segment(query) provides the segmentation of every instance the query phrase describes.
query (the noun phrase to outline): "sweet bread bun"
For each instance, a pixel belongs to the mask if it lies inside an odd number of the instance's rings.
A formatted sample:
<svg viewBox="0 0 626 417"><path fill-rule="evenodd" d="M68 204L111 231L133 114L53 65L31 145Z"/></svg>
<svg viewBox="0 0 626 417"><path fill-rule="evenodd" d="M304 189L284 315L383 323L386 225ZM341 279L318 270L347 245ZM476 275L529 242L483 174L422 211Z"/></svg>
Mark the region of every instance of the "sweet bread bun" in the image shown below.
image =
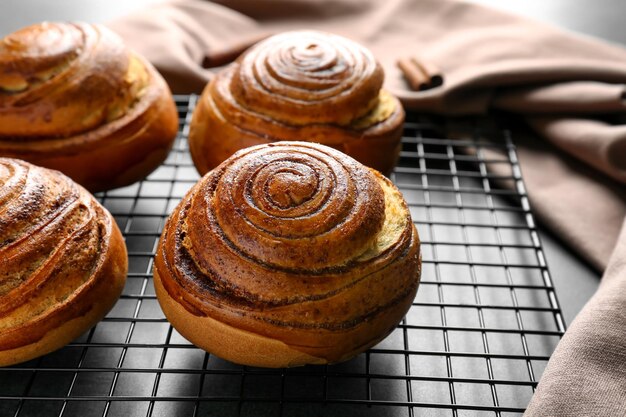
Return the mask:
<svg viewBox="0 0 626 417"><path fill-rule="evenodd" d="M155 260L154 280L157 297L166 316L179 333L201 348L228 360L246 365L277 367L330 363L346 360L376 344L393 330L411 306L419 283L421 262L419 238L402 195L386 177L331 148L307 142L279 142L241 150L205 176L189 191L168 220L159 243Z"/></svg>
<svg viewBox="0 0 626 417"><path fill-rule="evenodd" d="M391 172L399 155L404 111L399 101L389 93L381 88L384 76L383 69L368 50L348 39L327 33L312 31L285 32L260 42L245 53L234 63L216 75L203 92L193 113L189 136L190 150L195 166L202 175L214 168L238 150L250 146L284 140L305 140L330 146L343 152L363 163L384 173Z"/></svg>
<svg viewBox="0 0 626 417"><path fill-rule="evenodd" d="M119 297L125 282L127 267L127 254L122 236L111 215L84 189L59 172L41 168L19 160L0 158L0 367L29 360L62 347L96 324L110 309Z"/></svg>
<svg viewBox="0 0 626 417"><path fill-rule="evenodd" d="M93 192L119 187L141 180L164 161L174 141L178 127L177 111L171 94L164 80L147 61L127 48L118 36L102 26L79 23L43 23L24 28L0 39L0 156L22 159L41 166L59 170Z"/></svg>

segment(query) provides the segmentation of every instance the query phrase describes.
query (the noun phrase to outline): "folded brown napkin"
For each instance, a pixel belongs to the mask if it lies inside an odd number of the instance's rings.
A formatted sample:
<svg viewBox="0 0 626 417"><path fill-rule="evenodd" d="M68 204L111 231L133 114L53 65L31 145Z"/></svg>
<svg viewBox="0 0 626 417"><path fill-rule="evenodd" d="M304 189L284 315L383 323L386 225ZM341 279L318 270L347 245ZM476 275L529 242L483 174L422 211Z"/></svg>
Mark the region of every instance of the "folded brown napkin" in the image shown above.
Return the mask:
<svg viewBox="0 0 626 417"><path fill-rule="evenodd" d="M597 268L606 270L601 287L572 324L551 359L526 415L557 416L626 415L626 231L622 231L626 210L626 125L625 87L626 81L626 51L622 48L483 7L454 0L377 1L373 0L314 0L220 1L221 5L195 0L183 0L157 6L118 20L109 25L156 65L176 92L199 92L213 74L204 66L221 65L259 37L285 30L308 28L325 30L347 36L368 46L386 68L386 87L399 96L406 108L449 115L483 114L493 108L521 114L542 140L517 141L521 165L532 204L542 219ZM414 92L396 64L399 59L416 60L441 70L443 84Z"/></svg>
<svg viewBox="0 0 626 417"><path fill-rule="evenodd" d="M618 242L597 292L578 315L567 331L555 350L544 373L537 389L525 414L529 416L626 416L626 410L626 229L622 229Z"/></svg>

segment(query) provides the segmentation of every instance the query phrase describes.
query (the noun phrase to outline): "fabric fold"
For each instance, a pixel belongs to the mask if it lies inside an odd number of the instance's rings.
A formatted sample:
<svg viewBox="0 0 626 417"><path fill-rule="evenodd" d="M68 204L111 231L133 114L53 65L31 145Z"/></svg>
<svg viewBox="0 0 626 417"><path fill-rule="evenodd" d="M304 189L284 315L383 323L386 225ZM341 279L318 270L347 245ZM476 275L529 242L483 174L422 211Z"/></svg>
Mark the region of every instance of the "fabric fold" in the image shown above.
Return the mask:
<svg viewBox="0 0 626 417"><path fill-rule="evenodd" d="M569 82L561 82L554 84L545 84L507 88L499 90L490 105L499 109L521 114L540 115L560 113L573 115L580 114L600 115L608 113L626 112L625 90L626 86L622 84L611 84L594 81L573 81Z"/></svg>
<svg viewBox="0 0 626 417"><path fill-rule="evenodd" d="M619 182L626 183L626 125L615 125L599 120L580 118L554 117L530 117L526 119L532 128L547 139L558 148Z"/></svg>
<svg viewBox="0 0 626 417"><path fill-rule="evenodd" d="M123 37L127 44L152 62L167 80L173 92L184 94L201 92L213 73L203 67L207 56L214 54L223 54L224 50L243 44L256 34L261 32L256 22L250 18L223 7L197 0L187 0L158 4L108 23L107 26Z"/></svg>
<svg viewBox="0 0 626 417"><path fill-rule="evenodd" d="M571 325L554 352L526 412L527 416L626 416L626 401L624 397L626 389L626 349L623 344L626 339L626 308L624 308L624 294L626 294L626 223L622 229L617 245L597 291Z"/></svg>

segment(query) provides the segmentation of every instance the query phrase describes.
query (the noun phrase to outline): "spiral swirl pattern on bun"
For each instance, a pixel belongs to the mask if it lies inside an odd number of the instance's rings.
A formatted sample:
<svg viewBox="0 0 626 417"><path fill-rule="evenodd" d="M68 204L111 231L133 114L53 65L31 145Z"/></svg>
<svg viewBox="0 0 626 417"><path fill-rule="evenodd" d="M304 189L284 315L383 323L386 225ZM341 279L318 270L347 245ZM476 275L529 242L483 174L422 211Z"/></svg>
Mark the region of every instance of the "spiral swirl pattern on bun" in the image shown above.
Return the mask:
<svg viewBox="0 0 626 417"><path fill-rule="evenodd" d="M272 37L253 48L241 58L238 70L234 73L231 91L238 102L246 102L250 110L289 124L300 125L328 123L340 125L346 125L367 113L375 106L384 78L383 70L370 52L356 43L339 36L312 31L294 33L290 32Z"/></svg>
<svg viewBox="0 0 626 417"><path fill-rule="evenodd" d="M419 238L401 194L385 177L332 148L305 142L279 142L241 150L204 177L186 195L167 222L158 247L154 275L158 299L167 317L178 331L199 347L238 363L274 367L336 362L348 359L378 342L392 331L410 307L419 283L420 265Z"/></svg>
<svg viewBox="0 0 626 417"><path fill-rule="evenodd" d="M126 250L122 236L110 214L84 189L59 172L37 167L19 160L0 158L0 366L23 362L61 347L80 335L100 320L113 305L121 293L126 278L127 262Z"/></svg>
<svg viewBox="0 0 626 417"><path fill-rule="evenodd" d="M311 31L281 33L261 42L242 55L236 62L218 74L205 89L194 112L190 132L190 146L195 165L201 173L206 173L242 147L282 140L297 140L301 138L331 146L348 154L365 164L385 172L391 170L398 156L404 112L398 100L382 89L384 75L382 68L369 51L351 40L331 34Z"/></svg>
<svg viewBox="0 0 626 417"><path fill-rule="evenodd" d="M92 191L114 188L137 181L154 169L164 160L174 140L178 127L176 110L170 91L162 78L149 63L126 47L118 36L102 26L77 23L43 23L24 28L0 39L0 156L19 158L43 166L60 170Z"/></svg>

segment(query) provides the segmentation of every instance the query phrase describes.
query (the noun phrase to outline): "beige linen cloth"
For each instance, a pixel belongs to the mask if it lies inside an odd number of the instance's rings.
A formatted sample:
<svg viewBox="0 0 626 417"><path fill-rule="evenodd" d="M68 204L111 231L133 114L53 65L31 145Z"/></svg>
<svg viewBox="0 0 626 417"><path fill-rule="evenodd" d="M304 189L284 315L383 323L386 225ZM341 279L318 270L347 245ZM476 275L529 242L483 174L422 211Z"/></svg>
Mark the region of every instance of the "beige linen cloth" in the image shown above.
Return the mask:
<svg viewBox="0 0 626 417"><path fill-rule="evenodd" d="M220 5L198 0L183 0L156 6L110 23L110 27L120 33L131 46L149 58L168 80L175 93L200 92L212 73L201 64L223 63L259 37L285 30L308 28L326 30L350 37L370 48L386 69L386 87L398 95L408 109L450 115L482 114L493 108L521 114L542 140L516 140L524 177L534 209L558 234L592 264L605 273L598 291L574 320L553 355L525 415L534 416L626 416L626 231L623 226L626 209L626 50L605 43L483 7L454 0L315 0L221 1ZM440 67L444 77L443 86L424 91L411 91L396 66L397 59L413 56Z"/></svg>

